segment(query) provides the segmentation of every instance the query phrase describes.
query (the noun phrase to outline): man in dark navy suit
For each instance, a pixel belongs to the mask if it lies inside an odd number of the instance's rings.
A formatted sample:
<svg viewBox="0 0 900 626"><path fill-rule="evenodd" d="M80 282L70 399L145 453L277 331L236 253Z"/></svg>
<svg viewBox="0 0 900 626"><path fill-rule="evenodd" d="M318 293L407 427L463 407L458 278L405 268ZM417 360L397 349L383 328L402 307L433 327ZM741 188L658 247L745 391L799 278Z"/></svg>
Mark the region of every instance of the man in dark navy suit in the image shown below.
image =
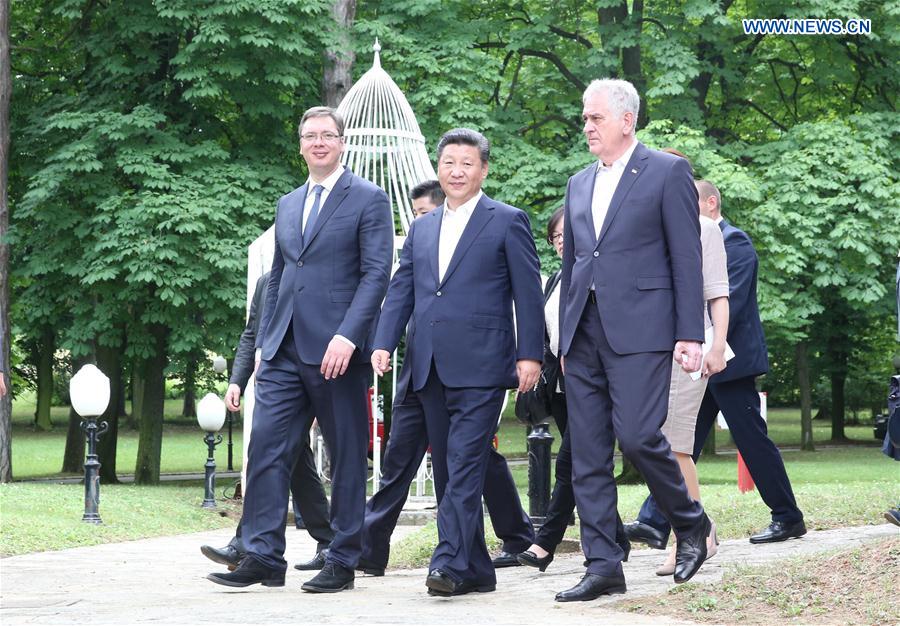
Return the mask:
<svg viewBox="0 0 900 626"><path fill-rule="evenodd" d="M507 388L516 387L522 391L532 388L539 377L544 323L537 252L526 213L486 197L480 188L488 172L489 144L484 136L467 128L448 131L438 143L438 176L447 198L444 206L412 223L381 313L371 362L379 375L390 368L390 358L409 322L405 357L410 379L407 393L414 392L424 410L432 457L438 512L439 543L434 552L426 585L431 595L447 596L495 590L496 575L485 544L481 503L487 469L488 449ZM514 329L513 303L517 312Z"/></svg>
<svg viewBox="0 0 900 626"><path fill-rule="evenodd" d="M303 527L317 543L316 555L309 561L296 564L294 568L302 570L319 570L324 564L325 552L334 535L330 522L328 502L309 444L309 431L305 431L299 444L290 477L290 488L295 519L304 521ZM240 410L240 399L257 365L255 357L255 347L270 272L266 272L257 281L249 310L245 328L240 337L225 398L226 409L236 412ZM235 535L227 545L221 548L205 545L201 546L201 552L215 562L227 565L232 571L247 554L242 537L242 521L238 521Z"/></svg>
<svg viewBox="0 0 900 626"><path fill-rule="evenodd" d="M616 488L613 476L613 446L617 438L622 451L640 471L679 536L674 580L681 583L691 578L706 558L706 541L711 525L700 504L690 499L679 467L661 430L667 414L669 384L673 358L688 371L699 370L704 332L700 229L690 166L685 159L646 148L634 136L640 100L632 84L619 80L597 80L589 85L583 96L584 131L590 151L599 160L569 179L566 195L560 309L560 352L564 369L571 436L573 486L581 524L582 546L589 566L578 585L555 596L558 601L589 601L604 594L623 593L626 588L621 562L625 554L616 542Z"/></svg>
<svg viewBox="0 0 900 626"><path fill-rule="evenodd" d="M766 543L786 540L807 533L802 514L798 507L779 450L768 436L766 424L760 413L760 401L754 379L768 370L767 347L757 305L758 256L748 235L725 220L721 214L721 195L716 186L708 181L697 181L700 213L717 222L723 232L730 289L729 300L730 312L727 340L735 354L723 371L711 377L698 414L693 457L697 461L718 413L722 412L737 447L745 461L762 498L771 511L772 521L769 526L750 538L750 543ZM636 522L626 525L626 532L633 541L641 541L655 548L664 548L671 528L651 495L644 503Z"/></svg>
<svg viewBox="0 0 900 626"><path fill-rule="evenodd" d="M366 573L378 576L383 575L389 559L391 537L408 496L409 488L417 473L427 449L428 441L424 410L416 394L408 390L411 368L405 364L401 369L394 399L390 435L384 457L380 489L368 500L363 531L363 551L357 569ZM492 560L495 567L519 566L516 556L530 545L534 537L533 525L522 508L517 489L504 457L489 444L487 470L484 489L484 499L496 534L503 542L501 553ZM409 191L416 218L429 214L446 200L437 180L430 180L419 184Z"/></svg>
<svg viewBox="0 0 900 626"><path fill-rule="evenodd" d="M369 358L375 322L389 280L393 239L393 220L386 192L342 167L339 160L343 151L343 120L332 108L316 107L305 112L299 125L300 151L309 168L310 181L280 199L275 221L275 251L260 334L261 361L256 384L257 402L249 452L243 528L248 555L232 574L210 574L212 581L231 586L251 585L284 586L284 522L291 456L314 417L318 420L332 458L332 481L331 520L335 532L323 570L301 588L311 592L334 592L353 588L354 570L360 555L367 472L367 390L371 373Z"/></svg>

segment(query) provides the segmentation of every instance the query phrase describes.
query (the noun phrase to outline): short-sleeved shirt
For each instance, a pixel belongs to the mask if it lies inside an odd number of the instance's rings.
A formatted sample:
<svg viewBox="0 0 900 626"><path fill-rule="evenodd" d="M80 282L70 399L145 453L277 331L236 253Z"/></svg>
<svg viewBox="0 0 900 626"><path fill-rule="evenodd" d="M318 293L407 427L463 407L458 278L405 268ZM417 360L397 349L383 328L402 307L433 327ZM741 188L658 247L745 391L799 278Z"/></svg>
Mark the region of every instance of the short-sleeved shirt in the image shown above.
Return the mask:
<svg viewBox="0 0 900 626"><path fill-rule="evenodd" d="M724 240L721 230L716 222L702 215L699 216L701 229L703 288L705 301L729 296L729 285L727 269L727 259L724 244ZM712 326L707 307L704 307L705 328Z"/></svg>

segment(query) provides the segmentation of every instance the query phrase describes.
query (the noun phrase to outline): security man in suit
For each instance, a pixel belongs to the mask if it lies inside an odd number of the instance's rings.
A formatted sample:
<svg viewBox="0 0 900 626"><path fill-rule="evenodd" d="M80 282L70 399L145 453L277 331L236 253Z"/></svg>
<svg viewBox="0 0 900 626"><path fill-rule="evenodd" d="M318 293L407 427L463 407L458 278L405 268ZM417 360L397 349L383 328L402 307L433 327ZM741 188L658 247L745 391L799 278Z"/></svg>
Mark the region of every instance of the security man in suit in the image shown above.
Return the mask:
<svg viewBox="0 0 900 626"><path fill-rule="evenodd" d="M408 391L411 368L406 360L398 378L392 413L390 436L384 456L380 489L367 501L363 535L363 552L356 570L379 577L384 574L390 555L390 539L408 496L410 486L416 475L429 445L424 410L416 394ZM503 456L489 444L487 471L484 488L484 499L495 533L503 542L501 553L492 561L495 568L518 566L517 555L528 547L533 540L534 534L532 523L522 507L516 485ZM410 190L414 213L419 218L431 212L446 201L438 180L430 180L419 184Z"/></svg>
<svg viewBox="0 0 900 626"><path fill-rule="evenodd" d="M367 393L371 371L368 361L375 322L390 276L394 230L390 203L384 191L341 166L344 122L337 111L326 107L315 107L305 112L299 125L300 151L311 173L308 182L280 199L275 220L275 252L260 331L261 362L256 381L257 402L248 460L248 487L244 507L244 533L248 554L234 573L209 575L214 582L231 586L284 585L284 517L292 454L316 417L332 457L331 521L335 533L323 569L302 587L305 591L327 593L353 588L354 570L360 555L367 473Z"/></svg>
<svg viewBox="0 0 900 626"><path fill-rule="evenodd" d="M295 564L295 568L302 570L319 570L324 565L325 551L335 535L330 525L328 501L309 445L309 431L305 431L301 440L291 473L290 486L295 517L304 521L304 527L317 544L317 554L308 562ZM233 412L240 411L240 399L252 374L256 370L255 349L266 288L270 273L266 272L257 280L245 328L240 337L225 398L226 407ZM242 540L242 519L237 526L235 535L227 545L221 548L205 545L201 546L201 553L214 562L224 564L234 570L247 553Z"/></svg>
<svg viewBox="0 0 900 626"><path fill-rule="evenodd" d="M638 468L679 537L674 580L681 583L691 578L705 559L710 523L701 505L690 498L680 470L661 429L666 417L673 356L689 372L700 368L704 330L700 230L690 166L685 159L646 148L634 136L640 101L634 86L623 80L594 80L583 95L584 131L590 150L599 160L570 178L566 192L560 308L560 342L571 437L573 486L582 529L582 546L589 566L579 584L556 595L557 601L583 601L626 590L621 562L625 554L616 542L616 488L613 476L613 445L618 438L622 452Z"/></svg>
<svg viewBox="0 0 900 626"><path fill-rule="evenodd" d="M388 370L392 353L408 325L405 367L411 368L409 389L416 394L424 410L432 456L437 500L439 542L433 554L426 585L431 595L447 596L495 590L496 575L485 544L481 503L487 468L488 448L507 388L516 387L523 391L533 387L539 375L542 355L543 317L539 262L527 215L523 211L488 198L480 189L488 171L489 145L484 135L470 129L456 129L447 132L438 143L438 176L447 198L444 206L412 223L386 298L376 334L372 362L377 374ZM516 329L513 322L513 302L516 310Z"/></svg>
<svg viewBox="0 0 900 626"><path fill-rule="evenodd" d="M707 438L720 410L726 420L732 437L746 464L763 500L771 510L772 520L768 527L750 537L750 543L777 542L804 535L806 531L803 515L798 507L779 450L768 436L766 423L760 412L760 400L754 379L768 370L767 347L757 304L758 258L749 235L722 218L720 192L712 182L700 180L695 183L699 194L700 213L717 222L724 236L730 292L729 296L730 316L726 338L735 354L725 370L711 377L698 414L693 455L697 461ZM655 548L664 548L670 528L652 496L645 500L636 522L626 525L626 532L632 541L641 541Z"/></svg>

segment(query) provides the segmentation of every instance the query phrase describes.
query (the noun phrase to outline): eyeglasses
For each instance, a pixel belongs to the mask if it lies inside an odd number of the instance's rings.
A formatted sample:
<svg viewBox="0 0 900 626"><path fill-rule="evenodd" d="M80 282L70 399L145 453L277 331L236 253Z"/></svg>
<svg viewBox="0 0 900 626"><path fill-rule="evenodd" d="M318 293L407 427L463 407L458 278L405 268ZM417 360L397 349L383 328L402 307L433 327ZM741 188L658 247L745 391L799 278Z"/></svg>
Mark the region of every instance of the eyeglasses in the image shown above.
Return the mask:
<svg viewBox="0 0 900 626"><path fill-rule="evenodd" d="M339 139L341 135L331 132L324 132L322 133L305 133L300 136L301 140L311 143L319 139L325 142L330 143Z"/></svg>
<svg viewBox="0 0 900 626"><path fill-rule="evenodd" d="M548 238L549 243L554 244L558 242L558 241L562 241L564 237L564 233L558 232L550 235Z"/></svg>

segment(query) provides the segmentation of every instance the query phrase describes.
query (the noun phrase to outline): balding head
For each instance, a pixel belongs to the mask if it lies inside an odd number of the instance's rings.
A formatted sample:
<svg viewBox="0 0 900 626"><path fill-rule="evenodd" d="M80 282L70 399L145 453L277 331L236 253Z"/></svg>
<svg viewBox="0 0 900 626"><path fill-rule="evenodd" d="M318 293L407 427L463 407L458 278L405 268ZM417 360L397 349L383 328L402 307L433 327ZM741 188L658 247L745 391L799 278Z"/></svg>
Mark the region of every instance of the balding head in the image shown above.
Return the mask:
<svg viewBox="0 0 900 626"><path fill-rule="evenodd" d="M716 185L707 180L696 180L695 184L699 197L699 208L700 214L717 221L721 216L721 195Z"/></svg>

